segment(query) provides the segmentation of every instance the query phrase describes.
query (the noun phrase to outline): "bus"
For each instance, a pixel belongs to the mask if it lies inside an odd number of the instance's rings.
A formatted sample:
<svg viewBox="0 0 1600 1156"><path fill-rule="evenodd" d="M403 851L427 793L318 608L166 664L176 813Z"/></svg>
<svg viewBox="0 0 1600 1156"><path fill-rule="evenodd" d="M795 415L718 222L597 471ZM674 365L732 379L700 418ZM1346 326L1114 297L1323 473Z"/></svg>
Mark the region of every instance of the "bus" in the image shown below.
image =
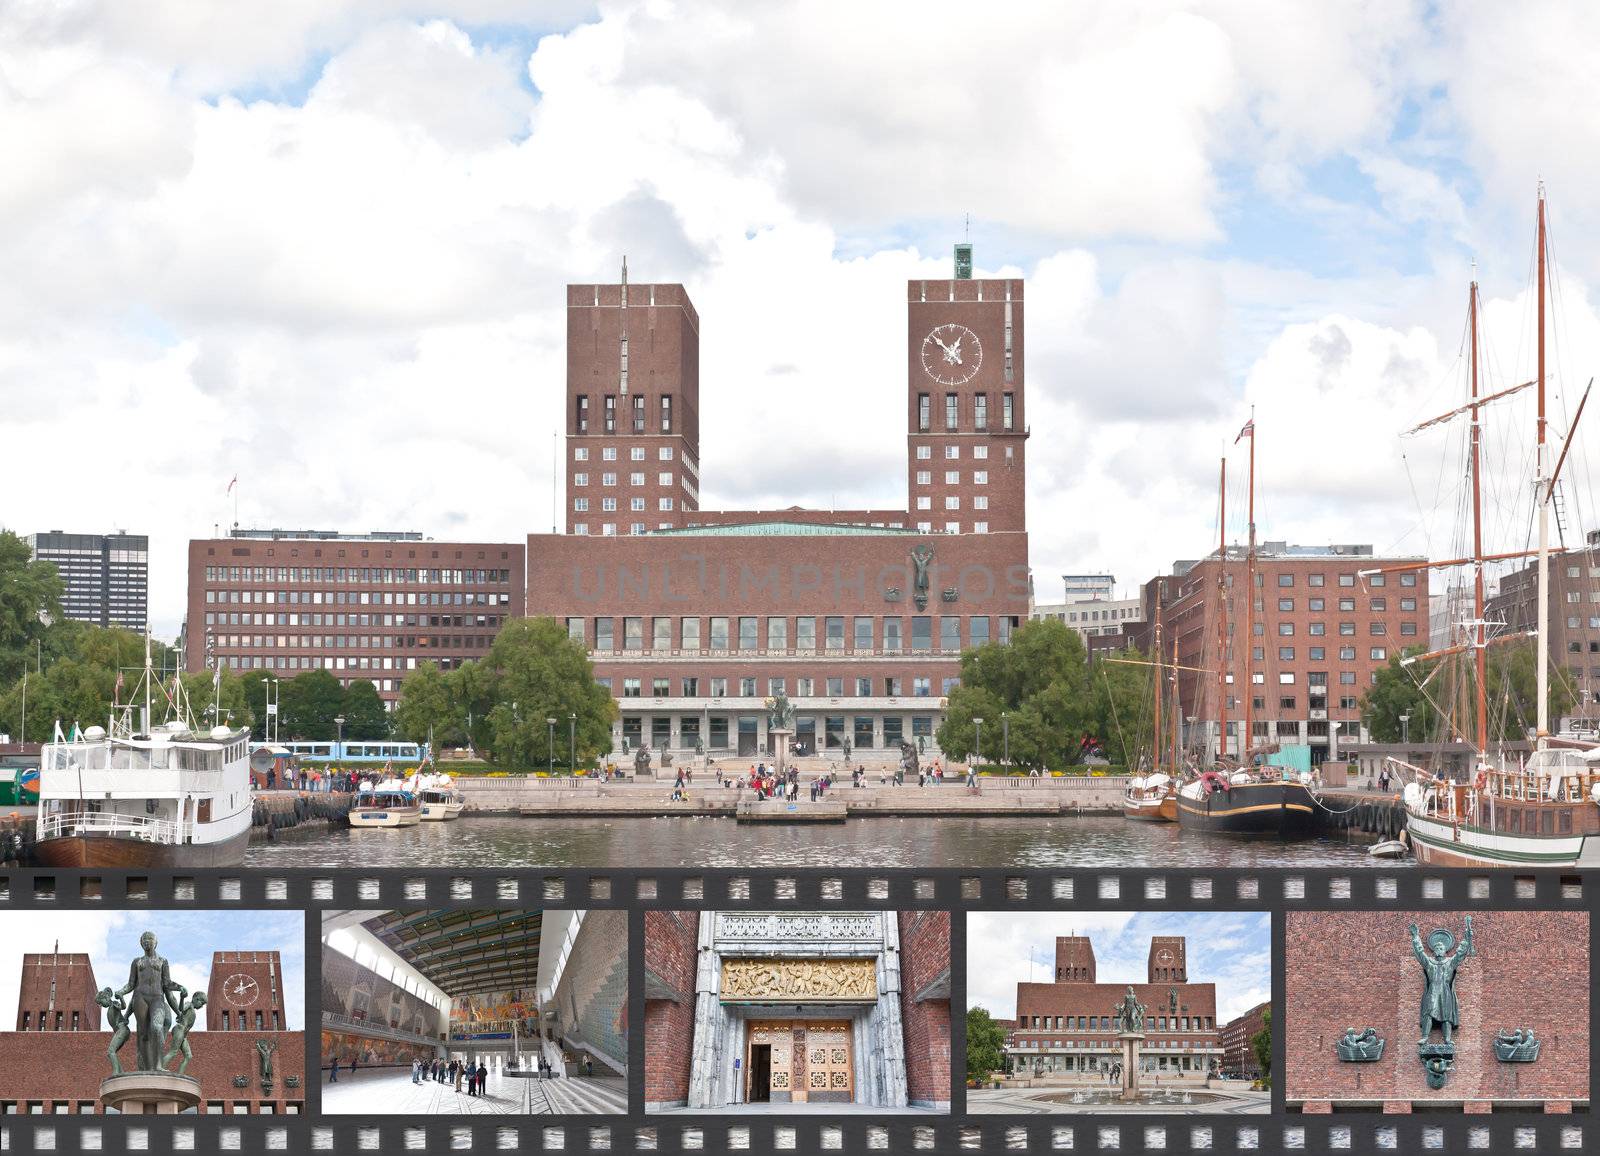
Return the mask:
<svg viewBox="0 0 1600 1156"><path fill-rule="evenodd" d="M386 740L382 741L348 741L343 743L322 741L298 741L275 744L285 749L302 765L351 767L392 765L395 771L413 768L427 760L428 754L425 744Z"/></svg>

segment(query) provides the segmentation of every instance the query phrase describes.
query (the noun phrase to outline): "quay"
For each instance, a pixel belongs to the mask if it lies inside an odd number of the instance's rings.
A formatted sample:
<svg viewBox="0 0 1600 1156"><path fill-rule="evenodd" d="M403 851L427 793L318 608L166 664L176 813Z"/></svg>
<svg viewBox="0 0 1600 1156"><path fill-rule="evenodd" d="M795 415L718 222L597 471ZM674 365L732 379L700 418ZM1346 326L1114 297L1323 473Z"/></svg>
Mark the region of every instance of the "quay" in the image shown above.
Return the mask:
<svg viewBox="0 0 1600 1156"><path fill-rule="evenodd" d="M1325 789L1319 796L1322 804L1317 813L1318 827L1327 832L1343 833L1351 842L1379 842L1398 838L1406 828L1407 821L1404 803L1398 794L1350 789Z"/></svg>

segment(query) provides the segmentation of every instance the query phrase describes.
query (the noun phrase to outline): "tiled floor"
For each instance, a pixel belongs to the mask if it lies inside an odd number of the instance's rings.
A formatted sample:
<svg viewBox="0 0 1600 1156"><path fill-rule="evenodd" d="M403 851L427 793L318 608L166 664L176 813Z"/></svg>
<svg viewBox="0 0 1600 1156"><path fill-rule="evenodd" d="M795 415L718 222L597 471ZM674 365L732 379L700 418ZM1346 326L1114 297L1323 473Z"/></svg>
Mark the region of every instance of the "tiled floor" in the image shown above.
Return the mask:
<svg viewBox="0 0 1600 1156"><path fill-rule="evenodd" d="M323 1072L322 1111L333 1114L457 1115L626 1113L627 1095L625 1079L618 1077L542 1080L489 1074L484 1096L468 1096L464 1090L458 1094L452 1085L426 1080L413 1085L409 1070L391 1069L358 1070L354 1076L342 1071L337 1083L329 1083Z"/></svg>

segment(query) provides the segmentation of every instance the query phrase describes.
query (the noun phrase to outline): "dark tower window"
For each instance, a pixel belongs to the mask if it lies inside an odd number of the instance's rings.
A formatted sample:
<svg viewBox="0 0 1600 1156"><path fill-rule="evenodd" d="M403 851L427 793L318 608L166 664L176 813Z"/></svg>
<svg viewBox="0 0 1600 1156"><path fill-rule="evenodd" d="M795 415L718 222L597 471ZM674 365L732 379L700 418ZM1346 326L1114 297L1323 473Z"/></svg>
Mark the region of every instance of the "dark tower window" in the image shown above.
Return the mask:
<svg viewBox="0 0 1600 1156"><path fill-rule="evenodd" d="M1014 427L1014 394L1006 391L1003 396L1002 428L1006 431L1012 431Z"/></svg>
<svg viewBox="0 0 1600 1156"><path fill-rule="evenodd" d="M979 393L974 396L974 428L979 431L987 430L987 394Z"/></svg>
<svg viewBox="0 0 1600 1156"><path fill-rule="evenodd" d="M616 395L607 394L604 400L604 433L616 433Z"/></svg>
<svg viewBox="0 0 1600 1156"><path fill-rule="evenodd" d="M645 433L646 407L646 399L641 395L635 395L633 399L633 433L640 434Z"/></svg>
<svg viewBox="0 0 1600 1156"><path fill-rule="evenodd" d="M959 411L959 402L958 395L954 393L947 393L945 399L945 424L946 430L954 430L958 429Z"/></svg>
<svg viewBox="0 0 1600 1156"><path fill-rule="evenodd" d="M930 395L926 393L918 393L918 428L920 432L929 432L931 416L930 411Z"/></svg>
<svg viewBox="0 0 1600 1156"><path fill-rule="evenodd" d="M672 433L672 396L668 394L663 394L660 399L660 432L664 434Z"/></svg>
<svg viewBox="0 0 1600 1156"><path fill-rule="evenodd" d="M576 399L576 407L575 420L577 433L583 434L588 432L589 416L589 396L580 394Z"/></svg>

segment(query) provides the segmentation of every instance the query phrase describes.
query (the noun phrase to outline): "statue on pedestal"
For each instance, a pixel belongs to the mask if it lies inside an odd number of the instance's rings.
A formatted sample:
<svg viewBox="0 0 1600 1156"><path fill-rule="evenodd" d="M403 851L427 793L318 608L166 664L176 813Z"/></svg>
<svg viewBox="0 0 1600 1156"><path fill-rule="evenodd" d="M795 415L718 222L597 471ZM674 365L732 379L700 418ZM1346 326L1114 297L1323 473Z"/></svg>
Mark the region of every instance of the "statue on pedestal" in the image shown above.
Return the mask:
<svg viewBox="0 0 1600 1156"><path fill-rule="evenodd" d="M1138 1000L1130 984L1123 999L1113 1009L1115 1027L1118 1032L1130 1033L1140 1033L1144 1031L1147 1009Z"/></svg>
<svg viewBox="0 0 1600 1156"><path fill-rule="evenodd" d="M1458 945L1450 932L1441 928L1429 934L1428 943L1431 954L1425 953L1417 924L1410 925L1413 952L1423 970L1426 985L1419 1012L1420 1045L1426 1045L1436 1025L1442 1031L1444 1044L1450 1044L1452 1031L1459 1026L1459 1008L1453 985L1460 965L1471 952L1471 916L1467 915L1462 939Z"/></svg>
<svg viewBox="0 0 1600 1156"><path fill-rule="evenodd" d="M642 744L635 754L634 760L635 774L640 775L647 774L650 768L650 756L649 749Z"/></svg>
<svg viewBox="0 0 1600 1156"><path fill-rule="evenodd" d="M766 700L765 706L768 712L768 730L792 730L794 725L794 708L783 691L779 691L776 695Z"/></svg>

